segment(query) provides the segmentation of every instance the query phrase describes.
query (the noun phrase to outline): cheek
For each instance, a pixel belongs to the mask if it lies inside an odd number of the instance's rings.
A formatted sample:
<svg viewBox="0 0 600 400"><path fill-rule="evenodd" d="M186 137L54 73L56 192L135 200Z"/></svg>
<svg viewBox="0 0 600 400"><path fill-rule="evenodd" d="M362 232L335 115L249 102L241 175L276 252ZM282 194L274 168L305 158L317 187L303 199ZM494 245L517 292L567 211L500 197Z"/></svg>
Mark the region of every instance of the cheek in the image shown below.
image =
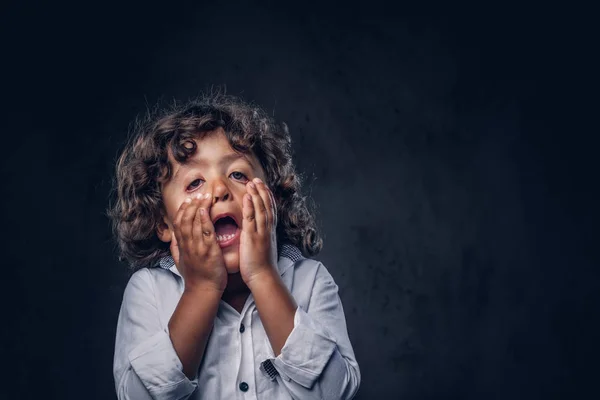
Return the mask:
<svg viewBox="0 0 600 400"><path fill-rule="evenodd" d="M164 202L163 214L163 216L166 208L166 217L170 225L172 226L172 223L176 217L177 214L179 210L185 199L186 198L182 198L180 199L175 199L177 200L169 199L165 204Z"/></svg>
<svg viewBox="0 0 600 400"><path fill-rule="evenodd" d="M232 193L234 197L234 199L240 206L241 208L243 201L243 197L247 192L247 190L245 184L239 184L232 188Z"/></svg>

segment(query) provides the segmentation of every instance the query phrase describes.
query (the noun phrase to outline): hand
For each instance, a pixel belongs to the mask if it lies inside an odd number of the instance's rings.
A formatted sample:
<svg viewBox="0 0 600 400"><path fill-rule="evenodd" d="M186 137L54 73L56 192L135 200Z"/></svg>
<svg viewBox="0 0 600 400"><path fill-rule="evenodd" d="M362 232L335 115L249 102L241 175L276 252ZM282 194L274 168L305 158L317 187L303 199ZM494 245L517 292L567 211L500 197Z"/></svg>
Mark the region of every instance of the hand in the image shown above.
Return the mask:
<svg viewBox="0 0 600 400"><path fill-rule="evenodd" d="M181 205L173 222L173 233L170 249L177 267L184 279L186 290L193 290L197 289L206 290L214 289L223 292L227 284L227 273L221 249L217 242L214 227L210 219L209 212L212 202L212 194L201 194L196 197L187 199Z"/></svg>
<svg viewBox="0 0 600 400"><path fill-rule="evenodd" d="M277 218L276 205L273 194L269 189L258 177L246 184L247 194L244 195L242 208L243 220L239 256L241 277L250 288L251 282L263 273L277 273L277 249L276 234Z"/></svg>

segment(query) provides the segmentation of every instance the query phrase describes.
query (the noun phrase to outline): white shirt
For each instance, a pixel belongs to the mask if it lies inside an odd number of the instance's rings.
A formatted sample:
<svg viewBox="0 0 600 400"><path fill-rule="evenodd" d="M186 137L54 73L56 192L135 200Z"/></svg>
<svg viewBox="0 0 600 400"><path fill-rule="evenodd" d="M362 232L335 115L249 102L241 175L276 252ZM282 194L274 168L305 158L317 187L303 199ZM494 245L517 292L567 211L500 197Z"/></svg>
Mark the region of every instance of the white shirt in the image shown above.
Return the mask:
<svg viewBox="0 0 600 400"><path fill-rule="evenodd" d="M125 289L117 326L113 371L118 400L173 399L351 399L356 393L360 383L360 371L347 332L346 323L337 285L322 263L302 257L298 248L285 244L279 253L278 268L284 282L298 304L294 318L294 327L283 347L279 356L275 357L257 310L251 293L240 313L221 299L208 343L196 377L192 380L187 379L169 336L168 323L184 290L184 282L171 257L164 257L159 264L163 267L142 268L133 274Z"/></svg>

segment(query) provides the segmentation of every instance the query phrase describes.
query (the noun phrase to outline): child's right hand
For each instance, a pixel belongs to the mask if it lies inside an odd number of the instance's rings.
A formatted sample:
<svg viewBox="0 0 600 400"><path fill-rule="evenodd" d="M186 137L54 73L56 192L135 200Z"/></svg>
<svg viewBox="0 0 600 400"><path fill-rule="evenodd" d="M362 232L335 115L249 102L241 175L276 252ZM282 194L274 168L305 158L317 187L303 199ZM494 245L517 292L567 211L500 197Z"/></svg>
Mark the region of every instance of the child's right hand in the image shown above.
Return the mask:
<svg viewBox="0 0 600 400"><path fill-rule="evenodd" d="M188 198L181 205L173 222L173 228L174 234L171 241L170 249L177 267L184 279L186 290L217 290L223 292L227 284L227 273L221 248L217 242L213 223L210 219L210 208L212 204L212 194L200 194L199 197Z"/></svg>

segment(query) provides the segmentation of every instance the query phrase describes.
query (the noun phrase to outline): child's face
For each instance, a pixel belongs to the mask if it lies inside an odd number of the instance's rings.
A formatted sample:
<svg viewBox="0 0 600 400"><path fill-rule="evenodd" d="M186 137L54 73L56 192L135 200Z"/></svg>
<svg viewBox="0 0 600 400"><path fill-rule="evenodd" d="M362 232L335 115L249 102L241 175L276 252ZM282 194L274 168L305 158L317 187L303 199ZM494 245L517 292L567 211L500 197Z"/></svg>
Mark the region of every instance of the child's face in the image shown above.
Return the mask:
<svg viewBox="0 0 600 400"><path fill-rule="evenodd" d="M162 186L162 196L167 215L164 219L164 225L156 231L163 242L170 242L173 229L172 222L175 218L178 210L187 197L195 196L200 193L211 193L214 198L213 204L209 211L210 217L214 224L219 244L222 250L227 271L231 274L239 272L239 241L242 225L242 200L246 191L246 183L256 177L266 181L264 172L255 154L243 154L235 152L230 145L221 127L220 128L212 132L208 133L201 139L196 139L197 149L194 155L189 158L185 165L179 164L169 155L170 160L173 166L173 175L169 182ZM220 219L225 214L229 215L231 219Z"/></svg>

